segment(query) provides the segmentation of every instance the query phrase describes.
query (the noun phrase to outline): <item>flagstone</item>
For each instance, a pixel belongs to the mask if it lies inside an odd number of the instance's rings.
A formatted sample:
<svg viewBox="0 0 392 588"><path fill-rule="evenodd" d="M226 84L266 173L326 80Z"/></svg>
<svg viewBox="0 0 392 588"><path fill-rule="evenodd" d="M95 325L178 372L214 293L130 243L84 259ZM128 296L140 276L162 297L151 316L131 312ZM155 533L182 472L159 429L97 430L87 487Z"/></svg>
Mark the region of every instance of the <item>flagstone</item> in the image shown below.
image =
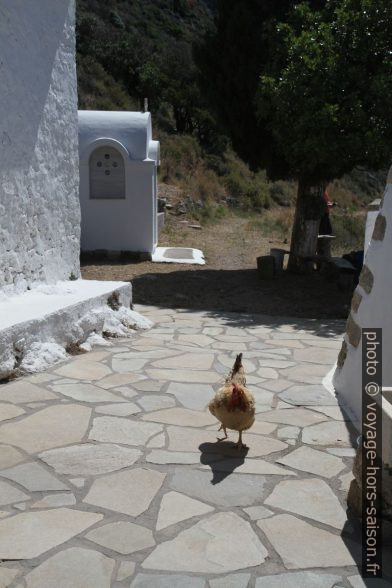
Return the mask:
<svg viewBox="0 0 392 588"><path fill-rule="evenodd" d="M146 364L149 360L146 358L118 359L114 357L111 364L114 372L121 373L127 373L136 371L140 371Z"/></svg>
<svg viewBox="0 0 392 588"><path fill-rule="evenodd" d="M176 452L159 449L155 449L147 455L146 460L148 463L161 464L194 464L199 463L200 459L200 453L184 452Z"/></svg>
<svg viewBox="0 0 392 588"><path fill-rule="evenodd" d="M340 485L340 489L343 491L348 492L352 479L353 481L354 476L352 472L351 471L339 477Z"/></svg>
<svg viewBox="0 0 392 588"><path fill-rule="evenodd" d="M73 443L80 441L84 436L88 427L91 413L91 409L84 406L72 404L58 405L45 408L16 422L5 424L0 427L0 442L1 442L19 447L30 453L39 452L51 448Z"/></svg>
<svg viewBox="0 0 392 588"><path fill-rule="evenodd" d="M295 426L288 426L279 428L277 433L277 437L283 439L298 439L300 432L300 428Z"/></svg>
<svg viewBox="0 0 392 588"><path fill-rule="evenodd" d="M268 367L263 367L259 369L258 369L257 373L263 378L270 379L276 379L280 378L278 373L275 369Z"/></svg>
<svg viewBox="0 0 392 588"><path fill-rule="evenodd" d="M62 366L55 370L55 373L62 376L82 380L98 380L112 373L109 367L104 364L97 361L76 361L74 360Z"/></svg>
<svg viewBox="0 0 392 588"><path fill-rule="evenodd" d="M126 373L117 373L105 377L97 382L95 384L102 388L108 389L129 384L132 384L132 386L136 387L136 384L143 380L144 376L142 374Z"/></svg>
<svg viewBox="0 0 392 588"><path fill-rule="evenodd" d="M254 474L269 475L292 476L297 476L294 472L285 469L260 459L246 459L244 462L244 458L230 458L214 462L212 466L208 465L202 466L202 469L212 468L214 472L230 472L234 471L238 474Z"/></svg>
<svg viewBox="0 0 392 588"><path fill-rule="evenodd" d="M284 347L286 347L296 349L302 349L305 347L301 341L296 339L285 339L284 342ZM280 340L272 340L270 339L265 341L266 345L280 347L282 346L282 344Z"/></svg>
<svg viewBox="0 0 392 588"><path fill-rule="evenodd" d="M107 524L94 529L85 535L87 539L111 550L125 555L151 547L155 545L155 541L151 530L140 525L129 522L121 521Z"/></svg>
<svg viewBox="0 0 392 588"><path fill-rule="evenodd" d="M368 578L364 579L359 575L352 575L347 578L352 588L390 588L390 581L379 578Z"/></svg>
<svg viewBox="0 0 392 588"><path fill-rule="evenodd" d="M354 458L356 455L356 451L354 448L350 447L333 447L331 448L327 448L326 451L331 454L340 457L350 457Z"/></svg>
<svg viewBox="0 0 392 588"><path fill-rule="evenodd" d="M25 413L25 409L24 411L21 407L16 406L12 404L2 403L0 403L0 421L3 421L12 419L17 417Z"/></svg>
<svg viewBox="0 0 392 588"><path fill-rule="evenodd" d="M243 509L250 518L252 520L259 520L273 515L274 513L270 510L263 506L253 506L255 507L251 507L245 508Z"/></svg>
<svg viewBox="0 0 392 588"><path fill-rule="evenodd" d="M255 399L257 407L261 405L265 405L270 407L274 398L274 394L272 392L259 388L252 386L251 391ZM247 382L247 385L251 384Z"/></svg>
<svg viewBox="0 0 392 588"><path fill-rule="evenodd" d="M54 469L58 474L81 475L85 476L96 475L107 473L131 466L138 460L141 455L141 451L136 449L124 447L114 444L94 444L84 443L80 445L69 446L44 452L39 454L39 458Z"/></svg>
<svg viewBox="0 0 392 588"><path fill-rule="evenodd" d="M0 470L10 467L24 461L26 459L24 455L19 451L15 448L10 446L4 445L0 445Z"/></svg>
<svg viewBox="0 0 392 588"><path fill-rule="evenodd" d="M275 507L310 518L339 529L343 528L347 519L346 514L341 505L338 499L328 485L323 480L315 479L305 479L301 480L293 480L283 481L276 485L272 492L264 502L264 504Z"/></svg>
<svg viewBox="0 0 392 588"><path fill-rule="evenodd" d="M151 421L168 424L181 424L182 426L197 427L201 427L215 423L215 418L207 412L194 411L186 408L175 407L150 413L142 416L142 421Z"/></svg>
<svg viewBox="0 0 392 588"><path fill-rule="evenodd" d="M76 500L74 494L70 493L55 493L57 494L48 495L36 502L32 504L31 508L50 508L64 506L70 506L75 504Z"/></svg>
<svg viewBox="0 0 392 588"><path fill-rule="evenodd" d="M214 355L210 353L186 353L182 355L176 355L175 357L162 359L153 362L151 365L158 368L185 368L192 369L207 370L211 368L214 359Z"/></svg>
<svg viewBox="0 0 392 588"><path fill-rule="evenodd" d="M312 572L308 572L302 571L300 572L296 572L264 576L263 576L256 579L255 588L283 588L300 588L335 588L338 582L342 581L341 575L323 574Z"/></svg>
<svg viewBox="0 0 392 588"><path fill-rule="evenodd" d="M78 401L91 403L102 402L124 402L126 401L122 398L104 390L90 383L77 382L70 384L57 384L51 386L54 391Z"/></svg>
<svg viewBox="0 0 392 588"><path fill-rule="evenodd" d="M133 383L133 387L137 390L149 392L156 392L160 391L164 383L164 381L159 381L147 379Z"/></svg>
<svg viewBox="0 0 392 588"><path fill-rule="evenodd" d="M78 547L72 547L55 554L25 576L26 588L42 588L46 587L71 588L110 588L111 584L111 578L115 564L114 560L96 551L91 550Z"/></svg>
<svg viewBox="0 0 392 588"><path fill-rule="evenodd" d="M284 373L285 376L298 382L312 384L321 384L322 379L325 377L329 370L329 366L309 363L307 364L302 363L286 369Z"/></svg>
<svg viewBox="0 0 392 588"><path fill-rule="evenodd" d="M225 368L232 369L235 359L235 355L232 356L220 354L222 355L218 355L218 360ZM249 354L247 357L242 359L242 364L244 368L246 374L252 373L256 370L256 366L254 362L249 359Z"/></svg>
<svg viewBox="0 0 392 588"><path fill-rule="evenodd" d="M247 588L251 575L249 574L232 574L226 576L222 578L210 579L209 583L211 588Z"/></svg>
<svg viewBox="0 0 392 588"><path fill-rule="evenodd" d="M272 380L274 381L268 380L263 383L263 387L273 392L280 392L288 388L288 387L293 385L293 383L289 381L280 378L277 380Z"/></svg>
<svg viewBox="0 0 392 588"><path fill-rule="evenodd" d="M216 335L215 338L219 341L233 343L245 343L249 342L256 341L256 337L253 335L248 334L244 333L245 334L240 334L226 335L228 334Z"/></svg>
<svg viewBox="0 0 392 588"><path fill-rule="evenodd" d="M2 506L25 500L29 500L29 496L20 490L16 488L7 482L0 480L0 505Z"/></svg>
<svg viewBox="0 0 392 588"><path fill-rule="evenodd" d="M191 527L179 533L173 540L164 542L158 545L148 557L142 563L143 568L172 571L183 571L203 573L222 573L258 565L264 562L268 554L266 549L252 529L250 525L237 515L231 512L212 514L207 518L200 521Z"/></svg>
<svg viewBox="0 0 392 588"><path fill-rule="evenodd" d="M13 560L18 559L32 559L74 537L103 518L102 514L66 508L48 510L23 513L0 520L0 558ZM88 584L82 584L84 588ZM40 587L46 585L41 583Z"/></svg>
<svg viewBox="0 0 392 588"><path fill-rule="evenodd" d="M121 561L118 570L116 579L117 581L121 581L133 575L135 570L135 566L136 566L135 562L129 561Z"/></svg>
<svg viewBox="0 0 392 588"><path fill-rule="evenodd" d="M303 443L314 445L329 445L351 447L352 443L350 439L350 435L345 422L337 421L330 421L307 427L303 430L302 439Z"/></svg>
<svg viewBox="0 0 392 588"><path fill-rule="evenodd" d="M318 348L313 346L305 349L295 349L293 355L294 359L298 362L310 362L320 364L326 364L332 366L336 362L337 356L337 347L332 348L326 347Z"/></svg>
<svg viewBox="0 0 392 588"><path fill-rule="evenodd" d="M268 359L260 359L259 358L258 363L260 367L266 367L282 369L288 368L293 366L296 365L295 362L284 360L276 359L272 359L266 358Z"/></svg>
<svg viewBox="0 0 392 588"><path fill-rule="evenodd" d="M141 412L141 409L135 404L131 402L124 402L121 398L119 403L112 404L108 404L101 406L95 407L95 412L99 414L103 414L115 416L129 416Z"/></svg>
<svg viewBox="0 0 392 588"><path fill-rule="evenodd" d="M150 439L150 440L147 444L148 449L149 448L160 448L164 447L166 441L165 436L166 435L162 432L154 437Z"/></svg>
<svg viewBox="0 0 392 588"><path fill-rule="evenodd" d="M202 347L206 347L214 343L214 339L207 335L201 334L180 334L177 339L182 342L188 343ZM221 335L216 337L222 337Z"/></svg>
<svg viewBox="0 0 392 588"><path fill-rule="evenodd" d="M305 405L306 406L314 405L319 406L336 406L338 400L330 392L326 390L321 383L317 385L297 386L293 386L279 394L280 399L291 404L301 406Z"/></svg>
<svg viewBox="0 0 392 588"><path fill-rule="evenodd" d="M86 480L83 478L70 478L69 481L76 487L80 488L84 487Z"/></svg>
<svg viewBox="0 0 392 588"><path fill-rule="evenodd" d="M254 434L268 435L272 433L277 427L277 424L270 423L256 420L253 424L250 430L251 433Z"/></svg>
<svg viewBox="0 0 392 588"><path fill-rule="evenodd" d="M298 470L307 472L327 478L331 478L335 476L345 468L345 465L340 458L311 448L306 446L302 446L283 457L276 460L277 462Z"/></svg>
<svg viewBox="0 0 392 588"><path fill-rule="evenodd" d="M0 588L8 588L12 583L15 578L22 573L22 570L18 569L0 566Z"/></svg>
<svg viewBox="0 0 392 588"><path fill-rule="evenodd" d="M139 421L135 421L125 418L107 416L103 417L96 417L93 422L93 426L89 435L89 439L105 443L120 443L130 445L143 445L154 435L162 431L162 426L154 423L147 423Z"/></svg>
<svg viewBox="0 0 392 588"><path fill-rule="evenodd" d="M185 369L166 369L150 368L145 371L150 378L155 379L168 381L189 382L196 382L209 384L213 384L219 381L220 377L217 372Z"/></svg>
<svg viewBox="0 0 392 588"><path fill-rule="evenodd" d="M246 343L242 343L238 342L232 343L225 341L226 342L219 341L215 341L213 345L213 350L233 351L237 353L241 352L245 352L247 351L247 347Z"/></svg>
<svg viewBox="0 0 392 588"><path fill-rule="evenodd" d="M0 475L15 482L31 491L62 490L68 490L67 486L50 473L40 464L35 462L30 462L17 465L11 468L1 471Z"/></svg>
<svg viewBox="0 0 392 588"><path fill-rule="evenodd" d="M171 489L188 495L209 503L215 504L220 507L245 506L251 506L263 499L264 488L266 481L265 477L258 475L243 475L234 473L229 476L225 477L217 484L211 484L211 473L203 471L189 470L182 468L175 468L173 477L170 483Z"/></svg>
<svg viewBox="0 0 392 588"><path fill-rule="evenodd" d="M168 575L139 573L131 583L130 588L205 588L205 580L199 577L172 574Z"/></svg>
<svg viewBox="0 0 392 588"><path fill-rule="evenodd" d="M175 400L169 396L163 395L156 395L150 394L152 395L145 395L137 401L146 412L160 410L158 409L170 408L175 406Z"/></svg>
<svg viewBox="0 0 392 588"><path fill-rule="evenodd" d="M107 475L94 481L83 502L125 514L135 517L146 511L163 483L166 474L145 468L136 468L129 471L125 471Z"/></svg>
<svg viewBox="0 0 392 588"><path fill-rule="evenodd" d="M261 520L256 523L265 534L283 561L284 565L287 569L336 567L355 566L355 559L346 545L341 536L314 526L290 514L281 514Z"/></svg>
<svg viewBox="0 0 392 588"><path fill-rule="evenodd" d="M156 525L156 529L159 530L195 516L200 516L205 514L214 510L211 506L180 493L174 491L170 491L163 496L161 503Z"/></svg>
<svg viewBox="0 0 392 588"><path fill-rule="evenodd" d="M48 382L56 379L58 377L55 375L51 374L48 372L42 372L44 373L39 373L27 376L24 381L26 382L30 382L36 384L40 384Z"/></svg>
<svg viewBox="0 0 392 588"><path fill-rule="evenodd" d="M0 386L0 401L10 402L16 404L26 403L36 401L54 400L59 398L51 392L40 387L25 380L16 380L16 381Z"/></svg>
<svg viewBox="0 0 392 588"><path fill-rule="evenodd" d="M288 409L274 410L263 414L263 420L269 422L279 423L296 426L303 427L328 420L327 417L321 414L302 408L292 408Z"/></svg>
<svg viewBox="0 0 392 588"><path fill-rule="evenodd" d="M171 382L166 392L168 394L174 395L181 404L186 408L197 410L204 410L215 393L210 385L202 384L195 384Z"/></svg>
<svg viewBox="0 0 392 588"><path fill-rule="evenodd" d="M331 418L335 420L345 421L349 421L350 419L343 411L340 406L311 406L310 408L315 411L320 412Z"/></svg>

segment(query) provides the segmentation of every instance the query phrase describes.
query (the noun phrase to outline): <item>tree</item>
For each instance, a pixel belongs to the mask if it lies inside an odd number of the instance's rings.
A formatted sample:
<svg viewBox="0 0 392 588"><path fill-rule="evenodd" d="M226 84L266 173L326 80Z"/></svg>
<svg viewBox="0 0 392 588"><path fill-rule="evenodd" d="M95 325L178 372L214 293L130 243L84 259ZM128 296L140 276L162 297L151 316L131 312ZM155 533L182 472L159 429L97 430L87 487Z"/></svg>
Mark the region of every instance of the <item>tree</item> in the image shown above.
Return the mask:
<svg viewBox="0 0 392 588"><path fill-rule="evenodd" d="M259 10L252 22L249 11L246 23L248 39L254 38L262 49L252 53L253 44L244 47L235 39L236 61L243 61L245 70L235 69L225 83L230 85L231 95L226 87L225 98L230 95L230 109L239 99L246 100L240 108L245 123L234 130L226 116L234 146L244 156L249 148L243 145L248 137L239 137L239 129L243 130L252 120L257 138L251 138L252 153L247 156L248 160L266 168L270 177L298 179L298 192L289 266L293 270L302 270L303 258L315 254L323 191L328 182L350 171L357 165L379 167L388 163L392 150L392 121L390 115L392 91L392 6L389 0L328 0L324 2L303 2L297 5L286 6L279 14L265 2L255 2ZM222 19L218 21L218 32L215 38L222 40L235 24L221 3ZM247 97L236 90L243 77L251 94ZM253 75L257 66L258 71L256 84ZM229 108L217 107L220 112ZM228 64L225 56L223 60L226 68ZM260 6L265 9L263 17ZM244 3L239 3L245 11Z"/></svg>

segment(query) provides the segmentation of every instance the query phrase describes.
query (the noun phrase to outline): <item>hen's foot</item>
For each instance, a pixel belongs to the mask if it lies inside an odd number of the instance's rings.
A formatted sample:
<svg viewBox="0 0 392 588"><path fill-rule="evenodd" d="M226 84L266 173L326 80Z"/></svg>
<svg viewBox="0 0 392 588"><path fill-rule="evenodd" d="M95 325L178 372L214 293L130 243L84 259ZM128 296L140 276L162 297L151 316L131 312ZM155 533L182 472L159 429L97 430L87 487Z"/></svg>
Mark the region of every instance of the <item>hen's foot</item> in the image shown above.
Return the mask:
<svg viewBox="0 0 392 588"><path fill-rule="evenodd" d="M218 432L222 430L223 430L225 436L221 438L217 437L217 441L222 441L228 438L227 432L225 427L222 424L218 430Z"/></svg>

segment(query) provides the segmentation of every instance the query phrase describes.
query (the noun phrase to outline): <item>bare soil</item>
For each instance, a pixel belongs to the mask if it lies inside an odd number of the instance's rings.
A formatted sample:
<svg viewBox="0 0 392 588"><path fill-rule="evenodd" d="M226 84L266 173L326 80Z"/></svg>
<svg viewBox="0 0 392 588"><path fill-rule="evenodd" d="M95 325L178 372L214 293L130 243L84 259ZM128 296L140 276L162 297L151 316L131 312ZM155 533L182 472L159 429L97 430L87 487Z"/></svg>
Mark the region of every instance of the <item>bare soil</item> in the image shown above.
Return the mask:
<svg viewBox="0 0 392 588"><path fill-rule="evenodd" d="M189 228L182 218L167 214L165 227L160 236L159 246L181 246L202 249L206 258L206 266L164 263L101 260L82 263L82 277L88 279L131 281L133 286L133 301L137 304L147 304L164 307L233 312L256 313L272 315L315 318L347 318L352 292L339 290L336 284L317 272L311 275L293 275L285 270L273 280L260 280L256 267L256 257L269 254L271 246L288 250L289 245L279 240L261 234L250 219L231 215L212 225L203 226L201 230Z"/></svg>

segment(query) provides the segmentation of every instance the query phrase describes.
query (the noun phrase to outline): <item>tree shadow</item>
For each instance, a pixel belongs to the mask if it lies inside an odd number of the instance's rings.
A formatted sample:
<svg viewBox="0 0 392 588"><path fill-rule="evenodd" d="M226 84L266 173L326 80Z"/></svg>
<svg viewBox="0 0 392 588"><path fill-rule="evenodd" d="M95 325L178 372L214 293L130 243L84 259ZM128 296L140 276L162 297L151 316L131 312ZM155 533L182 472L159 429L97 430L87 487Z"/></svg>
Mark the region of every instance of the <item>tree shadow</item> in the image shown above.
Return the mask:
<svg viewBox="0 0 392 588"><path fill-rule="evenodd" d="M240 466L244 463L249 450L249 448L244 446L240 451L234 442L225 440L226 441L218 441L214 443L208 442L202 443L199 447L200 453L201 451L200 462L204 465L210 465L213 476L211 482L212 486L218 484L236 470Z"/></svg>

